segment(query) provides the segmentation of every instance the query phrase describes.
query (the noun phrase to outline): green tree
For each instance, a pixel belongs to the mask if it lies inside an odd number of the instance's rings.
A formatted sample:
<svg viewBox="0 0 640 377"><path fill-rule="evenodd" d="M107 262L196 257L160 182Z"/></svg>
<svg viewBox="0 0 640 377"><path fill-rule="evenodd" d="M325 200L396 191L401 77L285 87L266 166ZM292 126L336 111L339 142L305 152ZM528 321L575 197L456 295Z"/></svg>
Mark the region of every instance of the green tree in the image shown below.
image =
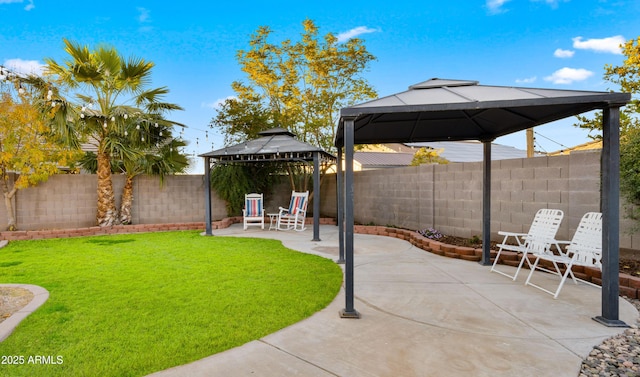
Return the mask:
<svg viewBox="0 0 640 377"><path fill-rule="evenodd" d="M640 220L640 148L640 120L638 116L640 109L640 100L634 96L629 104L620 111L620 176L621 194L630 205L626 209L627 216L636 220ZM604 79L620 86L621 91L637 95L640 91L640 37L628 41L622 46L625 59L620 66L606 65ZM592 139L602 139L602 112L598 111L592 119L586 116L578 116L577 127L588 129L595 132Z"/></svg>
<svg viewBox="0 0 640 377"><path fill-rule="evenodd" d="M247 82L235 81L231 85L236 95L224 102L211 122L211 127L217 127L224 136L227 145L257 138L259 132L274 127L282 127L296 134L300 140L329 151L334 150L333 142L340 109L368 99L375 98L377 94L362 75L375 57L368 52L362 40L354 38L342 43L331 33L320 37L318 27L309 19L302 22L303 30L300 41L294 42L287 39L278 44L271 43L272 30L266 26L259 27L250 39L248 49L238 51L236 56L242 70L247 76ZM293 189L299 184L304 191L309 183L309 166L286 166Z"/></svg>
<svg viewBox="0 0 640 377"><path fill-rule="evenodd" d="M215 166L211 174L211 184L214 189L221 199L225 200L227 213L230 216L235 216L241 214L244 203L244 194L255 192L263 193L267 198L271 193L271 189L278 180L278 175L272 173L278 170L278 166L272 163L268 164L252 163L250 164L220 164Z"/></svg>
<svg viewBox="0 0 640 377"><path fill-rule="evenodd" d="M229 141L242 141L256 137L258 132L278 125L293 132L303 141L327 150L332 149L339 112L341 108L376 97L376 92L362 76L374 58L367 50L362 40L353 38L341 44L331 32L320 38L318 27L309 19L302 22L303 30L301 40L295 43L288 39L278 45L268 42L272 32L268 26L261 26L250 38L249 49L237 51L237 59L243 72L247 75L248 83L236 81L231 84L237 98L226 101L228 112L224 105L212 123L219 128Z"/></svg>
<svg viewBox="0 0 640 377"><path fill-rule="evenodd" d="M10 83L10 73L3 70L0 74L3 78L0 83L0 177L2 181L0 185L4 198L7 215L8 230L16 230L17 223L13 206L13 200L18 190L33 186L45 181L52 175L58 173L60 167L69 167L81 155L80 151L64 147L51 133L42 114L34 104L36 94L29 88L25 89L26 84L20 83L16 75ZM12 182L10 173L15 173L16 177ZM20 88L11 88L15 83Z"/></svg>
<svg viewBox="0 0 640 377"><path fill-rule="evenodd" d="M51 99L51 118L56 132L70 145L77 145L82 141L96 142L97 150L97 214L96 218L98 226L110 226L118 223L118 218L112 181L111 161L113 156L127 154L134 156L137 152L130 143L126 133L131 124L135 124L136 129L131 136L139 136L141 141L144 135L149 135L156 122L170 128L178 123L158 118L145 110L159 93L167 93L167 88L147 89L151 81L151 72L154 63L135 57L126 58L120 55L115 48L108 46L99 46L93 50L65 39L65 51L70 56L63 62L59 63L52 59L45 59L47 65L45 75L63 90ZM74 94L76 103L68 98Z"/></svg>
<svg viewBox="0 0 640 377"><path fill-rule="evenodd" d="M449 161L439 155L442 153L442 149L438 150L433 149L429 148L421 147L414 155L412 160L409 166L418 166L424 164L448 164Z"/></svg>

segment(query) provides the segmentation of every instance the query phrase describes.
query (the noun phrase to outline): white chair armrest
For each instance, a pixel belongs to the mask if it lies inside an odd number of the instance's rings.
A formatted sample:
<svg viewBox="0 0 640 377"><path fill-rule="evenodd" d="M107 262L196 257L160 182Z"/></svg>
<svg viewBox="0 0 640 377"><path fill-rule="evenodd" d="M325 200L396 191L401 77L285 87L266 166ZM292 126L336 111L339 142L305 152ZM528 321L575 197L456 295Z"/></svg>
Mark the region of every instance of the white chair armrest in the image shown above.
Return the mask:
<svg viewBox="0 0 640 377"><path fill-rule="evenodd" d="M520 233L503 231L499 231L498 234L501 235L516 237L523 237L527 235L527 233Z"/></svg>

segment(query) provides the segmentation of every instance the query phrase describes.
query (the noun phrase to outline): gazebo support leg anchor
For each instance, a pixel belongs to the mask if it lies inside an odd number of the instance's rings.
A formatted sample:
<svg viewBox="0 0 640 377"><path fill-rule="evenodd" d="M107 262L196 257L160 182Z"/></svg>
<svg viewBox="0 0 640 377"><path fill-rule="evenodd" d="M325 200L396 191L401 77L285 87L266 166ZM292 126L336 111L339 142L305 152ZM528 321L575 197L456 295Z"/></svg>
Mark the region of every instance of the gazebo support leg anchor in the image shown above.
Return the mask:
<svg viewBox="0 0 640 377"><path fill-rule="evenodd" d="M595 321L605 326L609 327L626 328L631 327L624 322L625 321L617 320L612 320L605 318L601 316L597 316L592 318Z"/></svg>
<svg viewBox="0 0 640 377"><path fill-rule="evenodd" d="M347 309L341 309L339 313L341 318L350 319L359 319L360 317L360 313L355 310L355 309L351 311L347 311Z"/></svg>

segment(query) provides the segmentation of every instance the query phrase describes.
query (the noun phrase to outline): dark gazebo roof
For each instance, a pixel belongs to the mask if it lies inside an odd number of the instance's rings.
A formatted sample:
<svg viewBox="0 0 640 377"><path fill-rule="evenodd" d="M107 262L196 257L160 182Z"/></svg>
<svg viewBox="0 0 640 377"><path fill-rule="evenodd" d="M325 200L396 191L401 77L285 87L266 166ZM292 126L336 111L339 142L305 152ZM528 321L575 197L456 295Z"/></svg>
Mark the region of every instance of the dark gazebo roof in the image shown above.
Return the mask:
<svg viewBox="0 0 640 377"><path fill-rule="evenodd" d="M338 182L338 221L341 235L344 227L345 240L340 240L340 257L345 256L345 308L340 315L347 318L360 317L354 308L353 247L353 177L352 162L354 145L397 142L420 142L454 140L481 140L484 145L483 172L483 235L482 265L490 265L491 203L491 141L497 137L596 109L603 109L602 191L601 210L603 214L602 245L602 315L594 318L607 326L627 325L618 320L619 203L619 108L631 100L631 94L624 93L504 87L479 85L477 81L432 79L412 86L406 91L342 109L335 141L340 157L344 146L345 154L345 190ZM344 222L341 216L344 205ZM338 162L338 173L342 164Z"/></svg>
<svg viewBox="0 0 640 377"><path fill-rule="evenodd" d="M313 157L314 153L320 153L321 158L325 160L335 160L334 156L326 152L320 148L297 140L294 134L283 128L273 128L259 133L261 137L241 143L216 150L206 153L200 155L200 157L209 157L219 161L234 162L285 161L313 161Z"/></svg>
<svg viewBox="0 0 640 377"><path fill-rule="evenodd" d="M335 162L336 158L322 149L300 141L296 139L294 134L283 128L275 128L258 133L261 137L231 146L226 147L199 155L205 159L205 182L209 182L212 166L218 163L233 162L237 163L286 162L292 163L313 162L313 192L320 193L320 162ZM313 241L320 241L319 232L320 195L317 194L313 202ZM212 235L211 218L211 186L206 184L205 195L206 210L205 217L206 235Z"/></svg>
<svg viewBox="0 0 640 377"><path fill-rule="evenodd" d="M471 140L489 141L501 136L574 115L616 104L624 105L630 100L630 94L623 93L526 88L479 85L478 81L450 80L434 78L412 86L406 91L342 109L335 142L337 147L344 145L343 134L344 118L355 117L354 144L371 144L391 142L413 142Z"/></svg>

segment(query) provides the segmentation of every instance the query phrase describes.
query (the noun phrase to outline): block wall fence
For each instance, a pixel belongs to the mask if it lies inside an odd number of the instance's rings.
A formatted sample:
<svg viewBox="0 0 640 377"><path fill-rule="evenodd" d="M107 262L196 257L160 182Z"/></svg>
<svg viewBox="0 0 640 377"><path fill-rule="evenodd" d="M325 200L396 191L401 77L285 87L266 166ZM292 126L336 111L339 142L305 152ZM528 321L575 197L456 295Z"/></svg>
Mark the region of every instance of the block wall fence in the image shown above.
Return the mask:
<svg viewBox="0 0 640 377"><path fill-rule="evenodd" d="M421 229L432 227L445 234L462 237L481 236L482 222L482 162L474 162L362 171L354 173L354 217L356 222L364 225L395 226L408 229ZM571 239L582 216L588 211L600 211L600 151L585 151L568 155L492 161L491 198L491 227L493 240L502 240L496 233L500 230L526 233L537 210L541 208L556 208L564 211L564 218L558 233L558 239ZM629 234L632 222L625 218L621 208L620 229L620 248L640 250L640 233ZM335 185L328 184L323 187L321 201L322 216L335 217L337 213L335 201L336 190ZM336 182L333 177L327 182Z"/></svg>
<svg viewBox="0 0 640 377"><path fill-rule="evenodd" d="M463 237L480 236L482 215L482 163L474 162L362 171L354 173L354 215L356 223L399 227L413 230L432 227L446 234ZM491 219L492 239L498 239L498 230L526 232L536 211L540 208L557 208L564 211L565 216L557 237L570 240L582 215L589 211L600 211L600 151L587 151L564 156L542 157L496 161L492 162ZM18 191L14 200L18 230L45 230L95 227L97 177L93 175L56 175L38 186ZM162 187L157 177L141 176L136 178L134 187L133 224L160 224L191 223L204 221L205 184L203 175L166 176ZM323 177L321 192L321 217L337 217L335 173ZM277 212L278 206L287 206L292 189L285 183L264 199L267 212ZM621 248L640 250L640 234L628 234L632 222L624 218L622 209L620 243ZM212 219L217 220L227 217L224 201L212 192ZM124 181L124 176L114 176L114 188L118 205ZM7 227L5 206L0 206L0 229ZM308 206L310 213L313 207L311 202Z"/></svg>

